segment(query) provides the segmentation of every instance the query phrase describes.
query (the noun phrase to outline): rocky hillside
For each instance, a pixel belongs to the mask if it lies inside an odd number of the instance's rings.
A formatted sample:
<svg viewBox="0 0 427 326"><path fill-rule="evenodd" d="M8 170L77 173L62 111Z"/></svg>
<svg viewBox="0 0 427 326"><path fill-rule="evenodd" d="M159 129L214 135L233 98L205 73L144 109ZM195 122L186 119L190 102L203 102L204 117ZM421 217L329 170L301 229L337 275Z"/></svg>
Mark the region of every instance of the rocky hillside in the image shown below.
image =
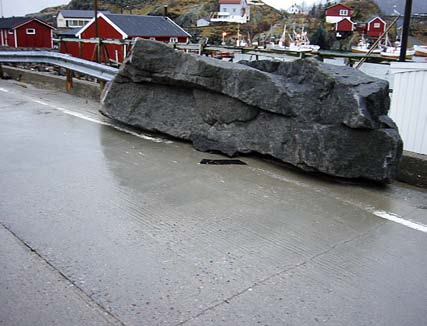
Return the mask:
<svg viewBox="0 0 427 326"><path fill-rule="evenodd" d="M202 37L207 38L211 41L219 41L223 32L230 36L230 42L233 35L237 35L237 24L228 24L224 23L202 28L196 28L196 23L199 18L205 17L219 10L218 0L99 0L99 10L109 10L114 13L150 15L163 15L165 6L168 8L168 16L195 36L194 42L198 38ZM262 6L252 6L251 11L251 21L240 26L241 35L252 37L268 30L283 18L281 12L267 5ZM44 9L41 13L33 14L51 23L55 22L53 16L55 16L60 9L81 9L88 10L93 9L93 0L71 0L68 5Z"/></svg>
<svg viewBox="0 0 427 326"><path fill-rule="evenodd" d="M348 0L341 2L345 5L353 9L353 15L352 20L357 22L358 21L364 21L371 17L375 15L379 15L381 14L381 10L379 6L372 0L367 0L363 1L357 0Z"/></svg>
<svg viewBox="0 0 427 326"><path fill-rule="evenodd" d="M220 23L209 27L197 28L196 23L199 18L208 16L219 9L218 0L99 0L99 10L104 9L116 13L151 15L163 15L165 6L168 6L168 15L193 35L193 43L205 37L212 43L217 43L221 42L223 32L227 33L226 41L232 42L236 39L239 27L240 36L246 39L259 40L266 39L277 40L283 32L283 26L287 25L289 30L294 27L299 28L303 26L309 33L310 39L326 48L331 47L336 41L332 33L328 33L329 26L324 23L324 13L325 5L318 5L310 11L309 16L299 15L287 15L267 5L261 6L251 6L251 19L249 23L238 26L238 24ZM374 15L392 11L394 2L398 5L397 9L404 5L405 0L347 0L342 2L353 8L355 13L354 21L362 21ZM93 9L93 0L71 0L68 5L57 7L48 8L34 15L52 23L59 9ZM411 34L423 42L427 42L427 25L425 21L412 21ZM414 12L427 12L427 0L413 0ZM347 49L358 39L357 35L353 38L347 38L344 46L340 40L338 48Z"/></svg>

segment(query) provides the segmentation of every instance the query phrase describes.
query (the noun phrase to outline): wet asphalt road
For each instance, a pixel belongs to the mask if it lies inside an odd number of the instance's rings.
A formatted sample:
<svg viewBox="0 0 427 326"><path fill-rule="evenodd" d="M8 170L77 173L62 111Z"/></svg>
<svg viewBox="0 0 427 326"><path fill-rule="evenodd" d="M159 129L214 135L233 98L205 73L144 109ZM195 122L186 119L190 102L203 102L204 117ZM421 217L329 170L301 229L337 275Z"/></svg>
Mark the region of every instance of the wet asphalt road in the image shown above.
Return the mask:
<svg viewBox="0 0 427 326"><path fill-rule="evenodd" d="M195 151L189 144L129 134L109 126L109 122L97 114L98 104L52 91L42 91L11 81L0 81L0 284L0 325L388 325L427 325L427 317L427 195L426 191L398 183L386 187L344 184L303 174L253 157L240 158L249 165L214 166L197 164L203 159L224 157ZM397 217L396 223L379 216ZM414 222L407 227L404 221Z"/></svg>

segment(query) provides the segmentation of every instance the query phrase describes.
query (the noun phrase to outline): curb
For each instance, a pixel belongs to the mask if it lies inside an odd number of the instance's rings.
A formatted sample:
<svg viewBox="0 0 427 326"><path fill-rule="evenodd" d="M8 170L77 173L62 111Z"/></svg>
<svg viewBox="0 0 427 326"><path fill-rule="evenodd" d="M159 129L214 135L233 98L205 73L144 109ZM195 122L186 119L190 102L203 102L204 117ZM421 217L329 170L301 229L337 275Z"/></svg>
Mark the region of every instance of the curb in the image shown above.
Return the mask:
<svg viewBox="0 0 427 326"><path fill-rule="evenodd" d="M400 162L398 174L396 178L398 180L418 187L427 188L427 155L423 155L411 152L404 151Z"/></svg>
<svg viewBox="0 0 427 326"><path fill-rule="evenodd" d="M65 76L54 75L52 74L18 68L2 65L3 72L11 78L18 81L34 85L34 86L51 90L57 90L66 92L66 80ZM99 84L75 78L73 80L73 86L68 93L77 96L94 100L99 102L101 93Z"/></svg>

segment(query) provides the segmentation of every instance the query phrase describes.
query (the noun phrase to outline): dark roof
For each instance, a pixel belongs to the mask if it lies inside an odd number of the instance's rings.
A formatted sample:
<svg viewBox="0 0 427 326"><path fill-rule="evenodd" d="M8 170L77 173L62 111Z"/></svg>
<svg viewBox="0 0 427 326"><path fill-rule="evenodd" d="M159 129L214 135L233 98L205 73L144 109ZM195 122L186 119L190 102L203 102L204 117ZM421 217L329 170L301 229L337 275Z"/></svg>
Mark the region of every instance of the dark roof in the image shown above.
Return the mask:
<svg viewBox="0 0 427 326"><path fill-rule="evenodd" d="M76 36L76 34L82 29L80 28L76 28L72 29L65 30L59 31L57 31L57 35L62 36Z"/></svg>
<svg viewBox="0 0 427 326"><path fill-rule="evenodd" d="M109 14L104 15L125 33L129 36L145 36L149 37L162 36L177 36L186 37L191 36L170 19L163 16L153 16L131 15Z"/></svg>
<svg viewBox="0 0 427 326"><path fill-rule="evenodd" d="M10 17L8 18L0 18L0 29L10 29L17 25L19 25L27 21L29 21L33 19L30 17Z"/></svg>
<svg viewBox="0 0 427 326"><path fill-rule="evenodd" d="M95 16L93 10L62 10L58 12L62 14L64 18L92 18ZM98 11L98 12L106 14L110 14L110 11Z"/></svg>

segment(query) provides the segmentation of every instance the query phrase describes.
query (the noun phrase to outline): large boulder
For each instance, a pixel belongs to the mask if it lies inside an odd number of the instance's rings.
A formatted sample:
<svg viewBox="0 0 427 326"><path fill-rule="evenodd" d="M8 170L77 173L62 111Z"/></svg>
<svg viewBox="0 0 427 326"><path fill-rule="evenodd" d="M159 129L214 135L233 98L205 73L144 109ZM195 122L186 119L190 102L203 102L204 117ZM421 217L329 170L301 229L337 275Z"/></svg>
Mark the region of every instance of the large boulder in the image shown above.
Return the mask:
<svg viewBox="0 0 427 326"><path fill-rule="evenodd" d="M395 175L402 150L402 142L395 125L387 115L389 107L388 82L368 76L352 68L324 64L313 60L299 60L292 62L277 62L267 61L232 63L176 51L164 44L147 40L138 40L130 56L103 94L103 112L112 118L124 123L147 130L165 133L169 135L191 141L196 148L203 151L219 151L228 155L255 152L269 155L308 171L317 171L345 178L365 178L380 181L388 181Z"/></svg>

